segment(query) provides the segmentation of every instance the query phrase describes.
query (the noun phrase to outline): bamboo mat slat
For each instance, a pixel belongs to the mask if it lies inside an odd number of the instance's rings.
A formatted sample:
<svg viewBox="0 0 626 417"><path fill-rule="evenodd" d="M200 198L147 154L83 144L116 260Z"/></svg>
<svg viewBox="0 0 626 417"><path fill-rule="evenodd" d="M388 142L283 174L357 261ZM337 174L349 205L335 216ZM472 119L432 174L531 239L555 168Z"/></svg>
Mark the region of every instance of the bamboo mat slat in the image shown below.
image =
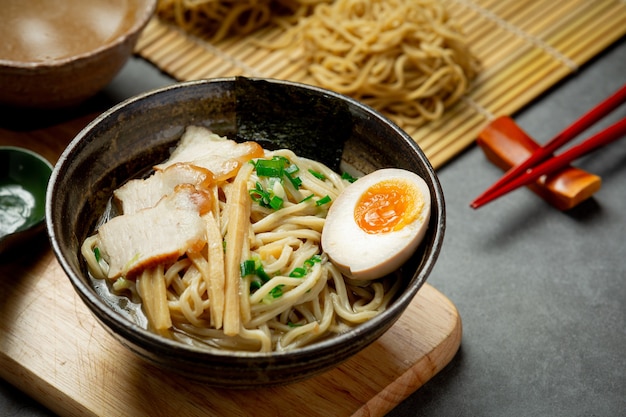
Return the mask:
<svg viewBox="0 0 626 417"><path fill-rule="evenodd" d="M478 133L490 120L499 115L512 115L566 76L578 71L579 67L626 34L626 2L617 0L442 0L451 16L462 26L472 53L481 61L481 71L464 98L448 109L441 119L419 127L404 127L437 169L473 143ZM154 17L145 30L136 47L137 53L179 81L239 75L283 79L311 84L316 83L308 74L296 52L260 48L250 37L229 38L214 44L187 33ZM269 42L279 39L283 32L274 26L254 33L254 40Z"/></svg>

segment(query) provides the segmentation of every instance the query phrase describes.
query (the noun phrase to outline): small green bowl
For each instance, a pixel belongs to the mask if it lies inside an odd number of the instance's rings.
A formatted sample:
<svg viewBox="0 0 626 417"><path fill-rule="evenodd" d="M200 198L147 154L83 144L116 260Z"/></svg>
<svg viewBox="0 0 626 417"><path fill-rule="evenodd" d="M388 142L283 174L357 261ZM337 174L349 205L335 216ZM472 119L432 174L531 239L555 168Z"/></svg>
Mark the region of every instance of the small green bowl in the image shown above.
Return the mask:
<svg viewBox="0 0 626 417"><path fill-rule="evenodd" d="M0 254L24 242L44 229L46 189L53 167L46 159L34 152L23 148L7 146L0 146Z"/></svg>

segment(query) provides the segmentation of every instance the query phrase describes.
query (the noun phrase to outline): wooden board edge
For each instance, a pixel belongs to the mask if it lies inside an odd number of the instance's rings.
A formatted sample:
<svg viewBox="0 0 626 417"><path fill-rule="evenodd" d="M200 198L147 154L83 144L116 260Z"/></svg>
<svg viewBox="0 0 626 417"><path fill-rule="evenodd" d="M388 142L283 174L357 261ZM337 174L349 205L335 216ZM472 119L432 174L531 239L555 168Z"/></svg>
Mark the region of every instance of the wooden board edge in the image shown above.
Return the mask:
<svg viewBox="0 0 626 417"><path fill-rule="evenodd" d="M424 385L449 364L456 355L461 345L463 329L462 320L455 305L445 295L429 284L425 284L423 290L435 292L440 302L444 303L454 320L450 322L451 326L441 342L389 385L382 390L354 413L352 417L361 417L384 416L394 408Z"/></svg>
<svg viewBox="0 0 626 417"><path fill-rule="evenodd" d="M80 402L73 398L62 390L58 388L41 376L27 368L22 366L4 352L0 352L0 369L2 369L0 376L16 388L23 392L57 415L64 416L98 417Z"/></svg>

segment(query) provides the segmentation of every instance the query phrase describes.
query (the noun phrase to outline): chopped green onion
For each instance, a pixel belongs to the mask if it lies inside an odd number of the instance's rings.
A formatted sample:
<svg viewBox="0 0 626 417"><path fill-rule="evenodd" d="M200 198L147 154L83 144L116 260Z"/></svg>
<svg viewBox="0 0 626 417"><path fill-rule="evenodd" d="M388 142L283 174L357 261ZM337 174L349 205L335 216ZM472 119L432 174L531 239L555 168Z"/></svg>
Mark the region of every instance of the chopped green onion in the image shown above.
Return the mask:
<svg viewBox="0 0 626 417"><path fill-rule="evenodd" d="M307 270L305 268L301 267L297 267L290 273L289 277L297 278L301 278L305 276L307 274Z"/></svg>
<svg viewBox="0 0 626 417"><path fill-rule="evenodd" d="M297 267L290 273L289 277L296 278L301 278L305 276L314 265L316 263L321 262L321 256L317 254L304 261L303 267Z"/></svg>
<svg viewBox="0 0 626 417"><path fill-rule="evenodd" d="M272 177L268 178L268 187L266 187L270 190L274 190L274 186L275 188L278 184L279 185L282 187L283 182L282 178L275 177Z"/></svg>
<svg viewBox="0 0 626 417"><path fill-rule="evenodd" d="M316 200L316 205L319 206L329 203L331 200L330 196L326 195L326 196L322 198L317 201Z"/></svg>
<svg viewBox="0 0 626 417"><path fill-rule="evenodd" d="M273 298L278 298L282 296L283 294L283 290L282 292L283 285L281 284L282 285L278 285L272 289L269 293Z"/></svg>
<svg viewBox="0 0 626 417"><path fill-rule="evenodd" d="M348 174L350 173L344 172L341 176L342 179L346 180L351 183L355 182L358 179Z"/></svg>
<svg viewBox="0 0 626 417"><path fill-rule="evenodd" d="M240 268L242 278L248 276L253 275L252 279L250 282L250 291L253 292L260 288L264 283L268 282L271 278L264 270L260 259L256 258L257 259L249 259L242 262L241 261Z"/></svg>
<svg viewBox="0 0 626 417"><path fill-rule="evenodd" d="M256 269L255 265L255 261L250 259L242 262L241 261L240 268L241 276L243 277L254 274Z"/></svg>
<svg viewBox="0 0 626 417"><path fill-rule="evenodd" d="M266 191L260 183L256 181L256 185L254 189L249 190L249 193L252 200L257 203L263 207L271 208L275 210L280 209L283 205L284 200L282 198L275 195L271 192Z"/></svg>
<svg viewBox="0 0 626 417"><path fill-rule="evenodd" d="M311 258L307 259L304 263L304 265L310 268L311 267L316 263L318 263L322 260L320 255L313 255Z"/></svg>
<svg viewBox="0 0 626 417"><path fill-rule="evenodd" d="M285 175L290 181L296 190L299 189L302 184L302 180L298 177L293 177L291 174L285 173Z"/></svg>
<svg viewBox="0 0 626 417"><path fill-rule="evenodd" d="M297 167L299 166L295 164L291 164L285 168L285 172L288 174L294 174L299 171L300 171L300 167Z"/></svg>
<svg viewBox="0 0 626 417"><path fill-rule="evenodd" d="M288 158L281 156L275 156L270 159L260 159L256 161L255 166L256 172L258 176L273 178L282 178L283 174L291 182L295 189L299 189L302 183L301 179L294 175L299 171L299 167L291 162Z"/></svg>
<svg viewBox="0 0 626 417"><path fill-rule="evenodd" d="M296 323L294 323L290 321L288 321L287 325L289 326L287 327L293 328L302 326L302 324Z"/></svg>
<svg viewBox="0 0 626 417"><path fill-rule="evenodd" d="M314 194L311 194L301 200L300 203L303 202L308 201L306 200L311 200L313 198Z"/></svg>
<svg viewBox="0 0 626 417"><path fill-rule="evenodd" d="M263 201L267 194L267 193L259 182L256 182L256 187L253 189L249 190L249 193L253 201L258 202L256 203L262 204Z"/></svg>
<svg viewBox="0 0 626 417"><path fill-rule="evenodd" d="M315 177L323 181L327 180L326 179L326 176L323 174L312 169L307 170Z"/></svg>
<svg viewBox="0 0 626 417"><path fill-rule="evenodd" d="M284 164L282 160L271 159L273 160L259 159L256 164L256 171L257 175L261 176L270 177L282 177L284 170Z"/></svg>
<svg viewBox="0 0 626 417"><path fill-rule="evenodd" d="M94 247L93 250L94 255L97 262L100 262L101 256L101 255L100 251L98 247Z"/></svg>
<svg viewBox="0 0 626 417"><path fill-rule="evenodd" d="M264 283L270 280L271 278L264 270L261 264L255 269L255 273Z"/></svg>
<svg viewBox="0 0 626 417"><path fill-rule="evenodd" d="M270 207L274 209L274 210L278 210L282 207L283 203L284 200L281 198L277 196L273 196L270 201L269 203Z"/></svg>
<svg viewBox="0 0 626 417"><path fill-rule="evenodd" d="M262 282L258 279L253 279L250 283L250 292L252 293L262 287Z"/></svg>

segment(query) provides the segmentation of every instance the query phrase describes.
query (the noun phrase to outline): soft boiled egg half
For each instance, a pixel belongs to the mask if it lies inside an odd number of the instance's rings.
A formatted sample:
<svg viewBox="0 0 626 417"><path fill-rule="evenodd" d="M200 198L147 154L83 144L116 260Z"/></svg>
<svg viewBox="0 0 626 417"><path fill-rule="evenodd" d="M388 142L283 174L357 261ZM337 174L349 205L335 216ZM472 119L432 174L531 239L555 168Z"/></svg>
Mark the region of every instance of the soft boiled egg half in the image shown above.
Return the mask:
<svg viewBox="0 0 626 417"><path fill-rule="evenodd" d="M398 269L414 252L424 236L429 222L431 207L430 193L426 182L415 173L403 169L385 168L371 173L360 178L349 186L336 198L328 212L322 235L322 247L332 261L344 275L361 280L368 280L380 278Z"/></svg>

